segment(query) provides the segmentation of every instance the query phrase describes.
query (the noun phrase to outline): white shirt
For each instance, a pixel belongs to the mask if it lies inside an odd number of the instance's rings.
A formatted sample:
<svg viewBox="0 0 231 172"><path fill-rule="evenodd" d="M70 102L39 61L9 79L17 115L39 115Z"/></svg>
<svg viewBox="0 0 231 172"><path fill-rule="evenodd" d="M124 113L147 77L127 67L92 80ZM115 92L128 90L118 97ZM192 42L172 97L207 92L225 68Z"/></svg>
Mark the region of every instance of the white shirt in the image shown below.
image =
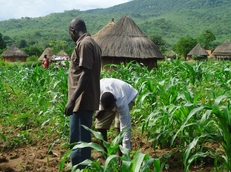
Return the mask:
<svg viewBox="0 0 231 172"><path fill-rule="evenodd" d="M135 89L129 84L121 80L112 78L104 78L100 80L100 95L103 96L101 95L105 92L109 92L113 94L116 100L115 105L116 103L116 108L119 114L120 128L121 132L125 128L123 141L122 143L123 147L130 149L131 149L131 142L130 144L131 136L131 121L129 107L129 103L134 100L138 93L139 92ZM99 109L102 109L101 105Z"/></svg>

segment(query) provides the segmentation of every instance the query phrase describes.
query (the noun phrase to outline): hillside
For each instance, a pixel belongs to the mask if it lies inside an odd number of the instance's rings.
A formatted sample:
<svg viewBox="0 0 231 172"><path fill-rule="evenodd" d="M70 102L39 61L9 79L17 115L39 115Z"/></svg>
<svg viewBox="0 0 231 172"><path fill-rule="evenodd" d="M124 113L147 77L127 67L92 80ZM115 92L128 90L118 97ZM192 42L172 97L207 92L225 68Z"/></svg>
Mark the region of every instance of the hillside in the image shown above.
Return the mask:
<svg viewBox="0 0 231 172"><path fill-rule="evenodd" d="M27 17L19 19L12 19L0 22L0 31L3 35L4 40L10 44L13 41L18 42L21 40L26 40L29 45L34 44L44 47L48 45L53 40L63 40L72 43L72 42L68 34L68 26L70 21L75 17L82 17L86 22L88 30L91 34L95 34L99 30L113 18L117 21L123 16L126 15L130 16L147 36L150 36L154 34L159 35L168 43L168 49L179 40L180 37L189 36L196 38L200 35L202 31L208 29L213 32L217 39L214 45L222 43L226 40L231 38L231 23L229 17L231 14L231 1L227 0L146 0L134 0L123 4L104 9L99 9L84 11L73 10L60 13L53 13L44 17L32 18Z"/></svg>

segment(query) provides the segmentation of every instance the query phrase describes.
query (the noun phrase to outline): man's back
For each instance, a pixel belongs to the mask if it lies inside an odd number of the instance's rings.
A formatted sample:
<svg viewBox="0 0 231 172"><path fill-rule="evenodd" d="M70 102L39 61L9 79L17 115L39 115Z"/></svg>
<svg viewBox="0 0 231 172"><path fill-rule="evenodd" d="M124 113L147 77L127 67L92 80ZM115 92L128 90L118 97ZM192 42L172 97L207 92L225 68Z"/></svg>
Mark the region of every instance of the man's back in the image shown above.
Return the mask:
<svg viewBox="0 0 231 172"><path fill-rule="evenodd" d="M123 103L129 104L136 96L138 93L139 92L135 89L129 84L121 80L113 78L104 78L100 80L100 85L101 95L103 94L101 93L108 91L112 93L115 97L117 106L123 105Z"/></svg>

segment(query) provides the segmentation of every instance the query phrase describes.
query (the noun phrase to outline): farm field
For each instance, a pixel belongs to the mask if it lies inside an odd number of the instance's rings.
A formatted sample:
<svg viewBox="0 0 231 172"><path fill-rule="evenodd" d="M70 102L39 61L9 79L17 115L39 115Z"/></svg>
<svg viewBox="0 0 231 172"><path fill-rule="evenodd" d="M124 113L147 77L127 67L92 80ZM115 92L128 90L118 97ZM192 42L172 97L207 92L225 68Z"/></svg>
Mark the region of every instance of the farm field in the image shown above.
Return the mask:
<svg viewBox="0 0 231 172"><path fill-rule="evenodd" d="M92 129L93 143L88 145L83 143L76 146L82 147L89 146L93 148L92 155L93 159L87 162L92 166L83 171L136 171L175 172L199 171L203 172L210 171L231 171L231 109L230 105L231 71L231 62L225 61L186 62L180 61L162 61L158 63L158 68L150 71L145 67L133 63L117 65L112 65L110 72L102 71L101 78L108 77L118 78L131 84L138 90L139 94L136 100L136 104L131 113L132 117L132 150L129 158L127 150L123 150L124 156L120 158L116 157L116 152L119 147L118 143L122 136L116 137L112 127L109 133L110 142L106 143L108 151L108 156L106 160L96 158L102 151L98 144L100 137L98 133L94 131L94 123ZM68 171L69 155L68 145L69 133L69 117L64 116L63 112L67 99L67 78L68 72L66 68L55 70L51 68L47 70L38 65L25 65L21 63L0 63L0 171L8 172L35 171L53 172L60 171ZM123 165L117 165L121 160Z"/></svg>

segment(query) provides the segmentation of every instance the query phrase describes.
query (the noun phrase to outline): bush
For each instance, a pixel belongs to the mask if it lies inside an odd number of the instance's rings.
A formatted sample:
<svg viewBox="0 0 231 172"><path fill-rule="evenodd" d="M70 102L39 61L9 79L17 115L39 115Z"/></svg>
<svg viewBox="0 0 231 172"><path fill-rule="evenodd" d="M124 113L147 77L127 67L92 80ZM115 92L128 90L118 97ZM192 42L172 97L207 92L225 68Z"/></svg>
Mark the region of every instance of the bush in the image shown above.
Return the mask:
<svg viewBox="0 0 231 172"><path fill-rule="evenodd" d="M28 62L33 61L38 61L38 57L34 55L30 56L29 56L26 61Z"/></svg>

